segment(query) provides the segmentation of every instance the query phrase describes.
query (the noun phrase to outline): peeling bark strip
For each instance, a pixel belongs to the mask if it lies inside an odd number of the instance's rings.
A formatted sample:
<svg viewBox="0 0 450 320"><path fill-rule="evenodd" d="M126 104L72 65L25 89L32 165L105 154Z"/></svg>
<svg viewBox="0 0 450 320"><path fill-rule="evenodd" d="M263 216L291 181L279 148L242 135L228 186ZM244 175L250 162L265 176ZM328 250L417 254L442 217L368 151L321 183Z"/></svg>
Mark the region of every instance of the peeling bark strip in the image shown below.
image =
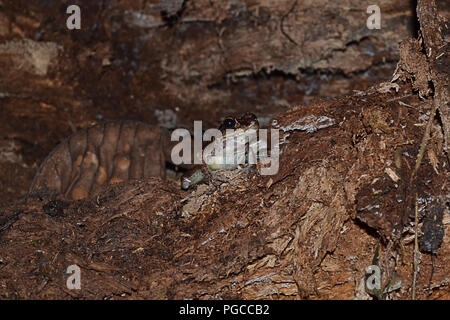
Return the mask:
<svg viewBox="0 0 450 320"><path fill-rule="evenodd" d="M154 176L165 176L165 157L163 153L163 139L169 136L164 129L150 126L141 122L125 121L111 121L80 130L60 143L43 162L35 176L29 192L44 190L63 195L67 199L78 200L98 192L105 183L114 183L134 179L139 179Z"/></svg>
<svg viewBox="0 0 450 320"><path fill-rule="evenodd" d="M420 24L420 31L423 38L429 67L432 77L432 81L434 88L434 102L440 113L443 127L445 144L444 148L448 159L450 156L450 109L448 104L449 100L449 85L448 72L450 63L450 59L448 54L449 50L449 45L448 41L450 33L449 28L445 20L439 14L435 0L418 0L417 13Z"/></svg>

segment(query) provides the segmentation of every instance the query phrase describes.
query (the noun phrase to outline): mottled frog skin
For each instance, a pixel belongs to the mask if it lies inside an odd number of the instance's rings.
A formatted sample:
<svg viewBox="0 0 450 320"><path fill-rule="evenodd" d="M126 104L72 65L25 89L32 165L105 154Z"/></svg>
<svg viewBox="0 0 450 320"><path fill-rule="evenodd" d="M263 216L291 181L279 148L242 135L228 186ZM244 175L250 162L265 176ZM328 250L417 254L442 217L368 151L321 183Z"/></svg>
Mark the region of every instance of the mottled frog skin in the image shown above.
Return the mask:
<svg viewBox="0 0 450 320"><path fill-rule="evenodd" d="M219 128L222 134L220 138L216 139L204 148L207 152L206 163L195 167L182 176L181 181L181 185L182 189L186 190L201 182L206 182L209 178L211 173L221 170L233 170L239 168L241 164L247 163L249 155L249 145L249 141L245 139L245 135L251 130L259 130L259 123L256 116L251 113L246 113L240 117L226 117ZM223 152L216 154L214 152L215 146L219 149L225 149L227 139L235 142L235 144L230 154ZM213 151L208 153L208 149Z"/></svg>

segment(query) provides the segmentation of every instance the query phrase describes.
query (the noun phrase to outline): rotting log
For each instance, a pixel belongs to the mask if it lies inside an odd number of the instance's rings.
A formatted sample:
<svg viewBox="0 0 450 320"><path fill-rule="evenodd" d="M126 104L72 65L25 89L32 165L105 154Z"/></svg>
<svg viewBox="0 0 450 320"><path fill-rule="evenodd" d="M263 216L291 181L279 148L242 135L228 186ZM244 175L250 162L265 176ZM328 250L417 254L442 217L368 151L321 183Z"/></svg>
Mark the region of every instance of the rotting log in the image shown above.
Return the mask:
<svg viewBox="0 0 450 320"><path fill-rule="evenodd" d="M413 95L403 96L412 88L407 86L396 92L380 93L375 89L358 95L325 101L318 101L312 105L296 107L276 117L282 140L279 172L273 176L260 177L254 176L247 182L243 176L232 184L223 184L217 189L211 186L200 186L192 192L181 191L176 183L153 179L114 185L93 199L71 202L28 197L25 203L7 209L2 218L1 251L3 260L8 262L3 268L0 280L5 287L29 298L99 298L124 295L133 298L177 299L192 298L241 298L246 299L318 296L323 288L318 286L316 274L325 258L334 251L350 226L360 223L377 233L385 243L398 236L409 221L414 207L403 205L412 201L411 194L417 193L424 199L423 212L428 210L429 201L445 195L444 185L447 175L441 166L434 168L431 161L424 161L413 186L409 184L408 175L414 167L424 129L423 114L431 107ZM84 290L69 294L62 284L62 270L73 264L79 265L82 269ZM302 121L312 117L327 116L334 124L323 129L303 131ZM28 279L36 289L46 279L51 279L37 292L27 290L18 278ZM38 263L40 271L30 280L29 275ZM448 245L438 255L448 256ZM13 254L22 251L20 257Z"/></svg>
<svg viewBox="0 0 450 320"><path fill-rule="evenodd" d="M25 298L90 298L121 297L167 299L176 298L240 298L244 299L322 297L328 286L335 290L350 283L344 294L353 293L371 260L365 256L366 250L372 254L375 246L356 237L350 247L361 261L361 265L354 265L354 280L344 276L334 283L326 282L323 277L324 270L332 273L345 268L345 259L329 260L352 230L360 227L382 242L384 251L380 264L388 274L398 273L404 278L401 298L408 298L410 264L399 262L397 250L408 244L402 240L412 231L408 226L414 217L416 202L420 207L420 220L430 215L442 220L445 207L442 203L448 196L448 162L444 152L445 136L437 118L428 119L426 114L436 107L445 118L445 84L440 83L446 72L439 63L440 53L433 53L435 60L425 59L419 47L416 51L406 51L402 57L411 59L411 53L430 67L427 71L435 91L428 92L428 82L421 100L416 93L420 70L406 72L410 61L400 60L398 84L385 83L373 89L334 99L318 100L309 105L297 106L275 117L283 141L279 172L275 176L244 178L231 185L224 184L216 190L202 185L191 193L182 192L176 183L153 179L114 185L95 198L75 202L29 197L22 202L5 208L0 218L1 287L3 296ZM435 255L442 271L434 276L435 290L445 286L445 275L449 274L450 243L448 225L440 240L432 236L441 234L427 222L424 227L423 247ZM82 291L71 291L66 289L64 270L74 263L82 268ZM426 54L435 44L427 33L427 8L433 8L433 2L419 1L419 13ZM334 124L323 129L303 131L302 121L327 116ZM420 277L421 297L426 297L427 278ZM421 150L425 150L420 167L412 178ZM429 134L425 149L420 148L428 126Z"/></svg>

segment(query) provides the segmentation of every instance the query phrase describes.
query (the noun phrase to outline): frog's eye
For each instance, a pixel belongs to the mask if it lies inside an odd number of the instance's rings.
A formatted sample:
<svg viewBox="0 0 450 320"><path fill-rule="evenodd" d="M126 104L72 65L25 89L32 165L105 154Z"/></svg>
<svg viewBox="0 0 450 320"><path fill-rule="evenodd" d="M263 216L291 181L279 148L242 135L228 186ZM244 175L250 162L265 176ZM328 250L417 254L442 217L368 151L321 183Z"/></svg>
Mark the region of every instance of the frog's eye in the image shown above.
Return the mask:
<svg viewBox="0 0 450 320"><path fill-rule="evenodd" d="M225 118L223 122L223 124L226 129L230 129L235 127L236 121L234 118L228 117L230 118Z"/></svg>

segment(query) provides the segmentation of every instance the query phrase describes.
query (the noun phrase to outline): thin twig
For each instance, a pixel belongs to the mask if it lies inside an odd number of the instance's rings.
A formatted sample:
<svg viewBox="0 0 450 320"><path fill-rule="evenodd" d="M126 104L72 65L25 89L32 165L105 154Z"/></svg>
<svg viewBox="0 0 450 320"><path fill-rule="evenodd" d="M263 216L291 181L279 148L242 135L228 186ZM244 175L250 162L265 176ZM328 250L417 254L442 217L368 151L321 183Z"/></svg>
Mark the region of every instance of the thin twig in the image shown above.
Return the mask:
<svg viewBox="0 0 450 320"><path fill-rule="evenodd" d="M415 239L414 244L413 265L413 274L412 295L412 300L415 300L416 296L416 286L418 271L418 264L419 266L418 259L419 261L418 254L418 203L418 197L416 193L415 202Z"/></svg>
<svg viewBox="0 0 450 320"><path fill-rule="evenodd" d="M386 102L390 102L405 98L413 95L411 94L407 94L399 97L396 97L386 100Z"/></svg>
<svg viewBox="0 0 450 320"><path fill-rule="evenodd" d="M435 260L435 254L433 251L431 255L432 261L431 271L430 275L428 287L429 292L431 292L432 279L434 274Z"/></svg>
<svg viewBox="0 0 450 320"><path fill-rule="evenodd" d="M411 176L411 184L417 172L420 167L426 148L429 138L431 130L432 123L437 109L437 105L433 98L433 105L429 120L428 121L423 138L422 139L420 150L417 157L416 164Z"/></svg>

